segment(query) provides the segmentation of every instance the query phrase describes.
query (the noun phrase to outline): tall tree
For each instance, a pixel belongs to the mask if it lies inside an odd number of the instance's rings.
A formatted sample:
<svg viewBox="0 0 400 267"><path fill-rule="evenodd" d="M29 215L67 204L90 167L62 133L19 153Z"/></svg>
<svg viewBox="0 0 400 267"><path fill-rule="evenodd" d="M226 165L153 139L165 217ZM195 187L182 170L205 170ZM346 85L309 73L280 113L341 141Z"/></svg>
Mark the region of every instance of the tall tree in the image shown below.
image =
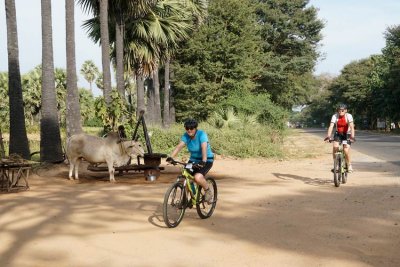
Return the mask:
<svg viewBox="0 0 400 267"><path fill-rule="evenodd" d="M255 81L260 74L262 67L263 55L260 50L261 42L254 12L255 8L250 0L219 0L210 2L208 17L206 21L187 43L177 54L174 66L175 77L173 82L176 95L175 102L177 120L189 117L196 117L204 120L216 106L230 94L236 91L242 91L247 92L253 90L256 86Z"/></svg>
<svg viewBox="0 0 400 267"><path fill-rule="evenodd" d="M135 76L141 76L146 77L150 76L161 60L165 57L165 53L161 53L162 50L166 50L169 46L177 45L178 42L188 35L187 32L191 29L189 23L193 18L187 15L187 9L184 2L169 0L157 2L157 6L149 5L150 9L143 8L141 16L134 15L131 20L125 21L124 56L125 68L127 72L135 73ZM85 22L84 27L88 28L89 35L96 43L100 37L98 29L98 19L94 18ZM115 34L111 34L111 43L116 38ZM137 99L137 103L141 104L145 100ZM114 45L112 55L117 55ZM144 96L140 91L138 96Z"/></svg>
<svg viewBox="0 0 400 267"><path fill-rule="evenodd" d="M388 64L387 85L383 92L386 107L384 111L384 114L393 121L400 122L400 60L400 25L396 25L388 28L385 33L386 44L383 50L383 54L385 59Z"/></svg>
<svg viewBox="0 0 400 267"><path fill-rule="evenodd" d="M153 76L152 78L153 82L154 94L154 117L153 115L154 120L154 124L162 126L161 125L162 121L161 114L160 94L159 72L159 70L158 66L156 66L153 72Z"/></svg>
<svg viewBox="0 0 400 267"><path fill-rule="evenodd" d="M7 29L8 68L9 77L8 78L9 83L8 88L10 112L10 135L9 152L18 154L26 159L30 159L30 152L25 123L22 92L21 79L19 63L19 50L18 45L17 22L15 4L15 0L5 0L5 5Z"/></svg>
<svg viewBox="0 0 400 267"><path fill-rule="evenodd" d="M312 6L307 6L310 0L294 0L290 1L282 0L258 0L259 3L256 11L257 17L257 21L261 28L260 32L263 42L263 50L267 57L265 57L263 71L260 77L260 91L265 91L271 94L273 100L277 103L289 109L296 104L303 104L309 101L309 95L313 93L308 90L312 81L312 74L316 61L319 56L317 49L320 41L322 37L320 33L324 25L322 21L317 18L317 9Z"/></svg>
<svg viewBox="0 0 400 267"><path fill-rule="evenodd" d="M175 122L176 117L173 93L171 86L170 79L172 76L171 59L179 49L181 43L191 35L179 35L179 41L174 39L169 42L164 50L166 50L164 62L164 82L163 93L164 97L163 110L163 126L168 127L171 123ZM193 25L193 29L198 29L206 18L207 12L208 0L188 0L184 2L184 12L181 12L181 20L188 19ZM192 32L192 28L187 28ZM176 17L175 15L171 17Z"/></svg>
<svg viewBox="0 0 400 267"><path fill-rule="evenodd" d="M136 115L138 119L139 117L140 112L145 110L145 104L144 99L145 94L144 89L144 81L145 79L143 75L139 73L136 75L137 97L137 110Z"/></svg>
<svg viewBox="0 0 400 267"><path fill-rule="evenodd" d="M80 72L83 76L89 83L90 88L90 92L93 93L92 83L96 80L97 75L99 75L99 70L92 60L86 60L83 64L81 68Z"/></svg>
<svg viewBox="0 0 400 267"><path fill-rule="evenodd" d="M113 40L107 44L109 45L114 44L113 49L114 47L116 70L117 90L123 98L125 93L124 82L124 44L125 26L126 22L141 17L148 12L150 6L152 6L158 1L154 0L109 0L107 12L109 29L110 30L108 39ZM101 20L101 6L106 4L100 2L100 6L97 0L78 0L85 10L89 10L95 15L94 21ZM92 34L88 34L97 42L98 38L93 36ZM105 32L104 28L101 32ZM100 41L103 43L104 39Z"/></svg>
<svg viewBox="0 0 400 267"><path fill-rule="evenodd" d="M111 90L112 92L111 82L110 61L109 46L110 42L109 41L108 15L108 0L99 0L100 8L99 6L100 29L100 37L102 56L103 83L104 88L103 92L105 100L107 106L110 105L111 99Z"/></svg>
<svg viewBox="0 0 400 267"><path fill-rule="evenodd" d="M44 162L59 162L63 160L63 154L61 144L61 140L59 122L58 117L55 84L54 67L52 35L51 0L41 0L42 28L42 89L41 104L42 102L40 127L41 129L40 152L40 159Z"/></svg>
<svg viewBox="0 0 400 267"><path fill-rule="evenodd" d="M75 45L75 25L74 12L75 14L74 5L74 0L65 0L66 22L66 50L67 72L67 86L66 109L66 122L67 136L69 136L82 132L81 119L79 98L79 94L77 84L76 66Z"/></svg>

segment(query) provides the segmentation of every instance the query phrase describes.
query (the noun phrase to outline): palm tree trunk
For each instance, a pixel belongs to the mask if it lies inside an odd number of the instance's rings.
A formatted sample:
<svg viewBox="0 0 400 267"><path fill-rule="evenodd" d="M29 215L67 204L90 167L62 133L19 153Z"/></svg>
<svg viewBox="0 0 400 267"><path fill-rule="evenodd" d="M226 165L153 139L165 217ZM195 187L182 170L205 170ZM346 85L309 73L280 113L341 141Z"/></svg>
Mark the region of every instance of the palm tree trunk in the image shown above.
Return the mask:
<svg viewBox="0 0 400 267"><path fill-rule="evenodd" d="M169 105L170 103L169 109L170 107L169 114L169 124L172 124L176 122L176 115L174 103L174 99L175 95L173 85L171 81L170 83L170 98ZM173 82L174 78L174 72L173 67L168 68L170 69L170 78ZM171 67L171 62L169 62L169 64Z"/></svg>
<svg viewBox="0 0 400 267"><path fill-rule="evenodd" d="M164 91L164 96L163 115L163 126L165 127L169 127L170 123L170 113L169 115L170 109L170 104L169 100L170 96L170 91L169 87L170 83L169 79L170 65L170 59L169 56L165 63L165 72Z"/></svg>
<svg viewBox="0 0 400 267"><path fill-rule="evenodd" d="M41 101L42 105L41 112L41 118L40 125L41 129L40 154L41 161L46 162L59 162L63 160L59 123L58 117L56 95L55 87L54 66L53 55L52 32L51 0L41 0L42 24L42 94Z"/></svg>
<svg viewBox="0 0 400 267"><path fill-rule="evenodd" d="M25 120L23 102L21 79L19 63L19 50L18 43L17 24L15 4L15 0L5 0L5 5L7 29L8 68L8 74L9 102L10 114L9 112L10 120L10 131L9 154L15 153L20 155L26 159L30 159L30 152L26 129L25 126Z"/></svg>
<svg viewBox="0 0 400 267"><path fill-rule="evenodd" d="M100 15L99 13L100 21L100 30L101 38L100 36L102 55L103 81L103 87L104 85L103 93L105 100L107 106L110 105L111 99L111 90L112 92L111 83L110 61L109 46L110 42L109 41L108 18L108 0L100 0Z"/></svg>
<svg viewBox="0 0 400 267"><path fill-rule="evenodd" d="M117 89L121 97L121 98L125 100L124 71L124 64L123 60L124 52L123 44L124 36L124 25L121 20L123 20L121 18L117 19L116 28L116 75Z"/></svg>
<svg viewBox="0 0 400 267"><path fill-rule="evenodd" d="M159 73L159 69L158 65L157 65L154 70L153 74L153 78L154 96L154 123L157 125L161 126L162 122L161 117L161 111L160 96L160 92Z"/></svg>
<svg viewBox="0 0 400 267"><path fill-rule="evenodd" d="M176 122L176 115L174 103L174 91L172 86L171 85L170 92L170 108L169 115L170 113L169 120L169 124L172 124Z"/></svg>
<svg viewBox="0 0 400 267"><path fill-rule="evenodd" d="M136 81L137 91L137 107L136 114L137 118L139 118L140 112L145 110L144 95L144 80L143 75L139 74L137 74L136 77L137 83Z"/></svg>
<svg viewBox="0 0 400 267"><path fill-rule="evenodd" d="M153 79L147 79L148 86L147 87L147 101L145 117L147 122L150 124L154 124L154 112L155 104L154 106L155 100L155 99Z"/></svg>
<svg viewBox="0 0 400 267"><path fill-rule="evenodd" d="M74 11L74 0L65 0L66 20L66 50L67 72L67 86L66 109L66 120L67 136L69 136L82 132L81 121L80 107L79 98L79 94L77 86L76 63L75 50Z"/></svg>

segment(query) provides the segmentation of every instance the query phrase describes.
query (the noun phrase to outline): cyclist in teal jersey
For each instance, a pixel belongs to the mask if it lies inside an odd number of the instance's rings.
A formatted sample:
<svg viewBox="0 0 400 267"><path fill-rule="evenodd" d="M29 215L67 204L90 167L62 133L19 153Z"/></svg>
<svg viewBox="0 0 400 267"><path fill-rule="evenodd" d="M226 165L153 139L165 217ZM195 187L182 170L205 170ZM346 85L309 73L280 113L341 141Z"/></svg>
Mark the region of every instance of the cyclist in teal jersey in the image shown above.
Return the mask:
<svg viewBox="0 0 400 267"><path fill-rule="evenodd" d="M212 190L209 190L209 186L205 179L205 176L213 166L214 155L211 149L207 134L202 130L197 129L198 125L197 121L193 119L187 119L184 123L184 125L186 132L183 134L179 143L168 158L167 157L167 162L171 161L182 149L183 147L187 146L190 156L189 162L195 163L197 167L193 168L194 172L194 178L196 183L200 185L206 190L205 199L208 202L213 199Z"/></svg>

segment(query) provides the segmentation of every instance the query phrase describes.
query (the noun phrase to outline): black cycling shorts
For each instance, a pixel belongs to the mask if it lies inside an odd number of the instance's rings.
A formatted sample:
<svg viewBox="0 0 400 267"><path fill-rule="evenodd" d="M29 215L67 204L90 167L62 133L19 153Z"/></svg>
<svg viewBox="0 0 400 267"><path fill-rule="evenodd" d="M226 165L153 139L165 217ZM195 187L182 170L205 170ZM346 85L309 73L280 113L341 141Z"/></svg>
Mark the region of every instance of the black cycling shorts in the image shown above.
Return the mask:
<svg viewBox="0 0 400 267"><path fill-rule="evenodd" d="M201 168L195 168L194 166L193 170L193 174L200 173L204 176L207 174L212 167L213 166L213 162L209 162L207 161L205 165Z"/></svg>
<svg viewBox="0 0 400 267"><path fill-rule="evenodd" d="M350 134L346 133L341 133L335 132L334 136L334 140L335 142L339 142L345 140L349 141L347 143L349 145L351 145L351 142L349 140L350 138Z"/></svg>

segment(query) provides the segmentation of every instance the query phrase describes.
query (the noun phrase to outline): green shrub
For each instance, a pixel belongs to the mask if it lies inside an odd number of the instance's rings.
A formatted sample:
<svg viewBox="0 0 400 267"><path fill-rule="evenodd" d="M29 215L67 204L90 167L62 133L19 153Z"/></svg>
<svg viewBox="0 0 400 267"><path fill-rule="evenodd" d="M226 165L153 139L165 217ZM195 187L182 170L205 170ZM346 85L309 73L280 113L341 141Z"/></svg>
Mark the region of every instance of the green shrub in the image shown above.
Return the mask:
<svg viewBox="0 0 400 267"><path fill-rule="evenodd" d="M268 94L258 94L258 95L247 93L243 93L239 92L228 97L225 101L221 103L221 107L227 111L231 106L235 110L237 114L241 115L250 116L255 116L258 122L262 124L267 125L271 128L284 129L286 124L287 119L289 115L288 111L272 102Z"/></svg>
<svg viewBox="0 0 400 267"><path fill-rule="evenodd" d="M218 129L213 127L206 123L201 123L198 128L205 130L208 135L212 149L217 155L231 156L241 158L259 157L272 158L279 158L283 156L282 148L283 132L261 125L249 125L239 128L232 129L228 128ZM184 129L181 124L174 124L170 129L156 128L150 128L151 135L150 139L154 153L164 153L169 155L180 141L180 138L184 132ZM186 147L179 155L187 158L188 154Z"/></svg>

